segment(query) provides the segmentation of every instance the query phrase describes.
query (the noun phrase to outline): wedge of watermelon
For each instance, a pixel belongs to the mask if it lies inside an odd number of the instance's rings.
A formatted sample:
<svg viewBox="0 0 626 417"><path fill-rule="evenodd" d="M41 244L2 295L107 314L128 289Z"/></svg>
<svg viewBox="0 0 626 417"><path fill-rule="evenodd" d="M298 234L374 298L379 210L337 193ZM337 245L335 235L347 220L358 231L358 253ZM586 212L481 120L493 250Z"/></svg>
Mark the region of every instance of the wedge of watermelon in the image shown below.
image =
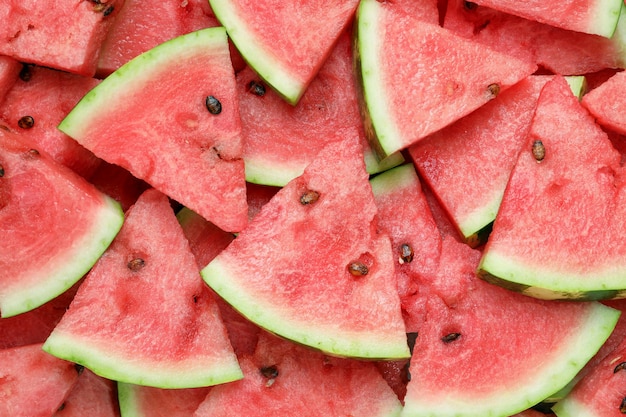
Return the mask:
<svg viewBox="0 0 626 417"><path fill-rule="evenodd" d="M341 356L393 359L408 357L409 353L393 269L392 254L388 237L377 230L377 212L364 163L360 142L348 139L341 144L332 144L323 149L303 173L280 190L261 210L232 243L202 270L203 279L221 296L248 319L276 334L328 353Z"/></svg>
<svg viewBox="0 0 626 417"><path fill-rule="evenodd" d="M494 98L501 92L535 71L535 65L489 49L481 45L461 37L437 25L426 23L394 6L394 2L379 2L375 0L365 0L360 3L357 16L357 47L355 53L356 66L360 84L360 99L368 137L371 143L383 157L403 149L471 112Z"/></svg>
<svg viewBox="0 0 626 417"><path fill-rule="evenodd" d="M58 164L42 151L37 151L33 144L27 142L19 135L0 129L0 233L3 237L3 249L0 253L0 311L3 317L13 316L36 308L66 291L82 278L107 248L118 232L124 220L123 214L118 204L69 169Z"/></svg>
<svg viewBox="0 0 626 417"><path fill-rule="evenodd" d="M180 389L164 389L124 383L118 383L118 391L120 408L122 416L143 417L190 417L205 399L212 387L207 387Z"/></svg>
<svg viewBox="0 0 626 417"><path fill-rule="evenodd" d="M358 361L351 359L332 358L281 339L264 332L254 355L243 357L241 363L245 377L239 381L214 387L192 417L286 416L315 417L321 416L332 417L398 417L402 408L401 403L381 376L373 362Z"/></svg>
<svg viewBox="0 0 626 417"><path fill-rule="evenodd" d="M271 86L291 104L297 103L309 84L315 76L332 50L332 46L351 21L358 4L358 0L343 0L330 3L321 3L316 0L285 1L281 0L250 0L233 2L229 0L209 0L213 10L220 23L226 28L230 37L245 60L266 83Z"/></svg>
<svg viewBox="0 0 626 417"><path fill-rule="evenodd" d="M190 33L161 44L124 65L85 96L60 124L59 128L104 160L124 167L134 175L201 215L224 230L234 232L239 231L247 224L247 210L244 166L242 155L241 129L234 76L226 34L223 28L215 27Z"/></svg>
<svg viewBox="0 0 626 417"><path fill-rule="evenodd" d="M563 77L558 76L545 85L540 96L527 141L513 170L480 265L480 274L486 280L540 298L566 298L589 299L620 298L626 294L626 245L624 241L626 227L623 202L626 197L625 173L620 164L621 156L613 147L607 136L574 96ZM543 150L546 156L538 160L533 148Z"/></svg>
<svg viewBox="0 0 626 417"><path fill-rule="evenodd" d="M617 133L624 135L626 134L626 117L623 115L626 108L626 102L623 97L626 93L626 72L621 71L614 75L605 82L595 88L582 97L582 105L594 116L597 122L604 127Z"/></svg>
<svg viewBox="0 0 626 417"><path fill-rule="evenodd" d="M89 273L66 313L46 341L43 348L51 354L83 365L102 377L122 382L166 388L187 388L207 386L241 378L241 373L214 300L200 277L198 267L166 196L151 188L143 193L136 204L127 212L127 220L115 241Z"/></svg>

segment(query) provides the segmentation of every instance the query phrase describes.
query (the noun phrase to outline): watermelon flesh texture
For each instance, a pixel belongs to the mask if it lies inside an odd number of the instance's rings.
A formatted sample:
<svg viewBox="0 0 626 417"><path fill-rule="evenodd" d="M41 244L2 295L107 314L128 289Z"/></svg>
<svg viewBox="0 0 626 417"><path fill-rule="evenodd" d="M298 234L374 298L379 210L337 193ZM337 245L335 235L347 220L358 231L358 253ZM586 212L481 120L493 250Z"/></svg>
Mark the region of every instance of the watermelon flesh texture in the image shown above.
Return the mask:
<svg viewBox="0 0 626 417"><path fill-rule="evenodd" d="M0 56L0 103L2 103L7 93L11 88L18 78L20 72L22 68L22 64L18 61L10 57L6 56Z"/></svg>
<svg viewBox="0 0 626 417"><path fill-rule="evenodd" d="M493 99L500 93L535 71L535 65L492 50L459 36L437 25L429 24L403 12L392 3L382 3L375 0L365 0L360 3L357 16L357 50L355 56L360 85L360 97L368 138L381 156L404 149L445 126L464 116Z"/></svg>
<svg viewBox="0 0 626 417"><path fill-rule="evenodd" d="M433 134L409 148L409 153L421 176L435 192L439 201L454 221L461 235L471 246L476 247L485 242L492 223L496 216L510 173L514 166L519 152L525 142L540 91L550 77L547 76L530 76L504 92L495 100L488 103L465 117Z"/></svg>
<svg viewBox="0 0 626 417"><path fill-rule="evenodd" d="M59 125L60 129L107 162L122 166L135 176L193 210L226 231L237 232L244 228L247 222L247 209L241 131L234 77L225 30L216 27L193 32L166 42L135 58L119 69L87 94ZM205 104L210 95L221 103L221 112L212 115ZM159 103L159 111L155 111L155 103Z"/></svg>
<svg viewBox="0 0 626 417"><path fill-rule="evenodd" d="M360 143L347 140L341 144L332 144L323 149L302 174L278 191L234 241L202 270L203 279L222 297L249 320L274 333L328 353L340 356L393 359L407 358L409 354L396 286L388 237L376 231L376 209L364 164ZM362 271L365 275L348 272L353 264Z"/></svg>
<svg viewBox="0 0 626 417"><path fill-rule="evenodd" d="M48 417L53 415L68 396L77 382L81 369L70 362L59 359L43 351L42 344L33 344L8 349L0 350L0 379L2 383L0 391L0 415L18 417Z"/></svg>
<svg viewBox="0 0 626 417"><path fill-rule="evenodd" d="M540 96L527 141L519 157L510 179L480 265L482 278L538 298L569 298L586 299L619 298L623 296L626 285L624 278L624 216L622 207L625 196L624 172L620 165L621 156L613 147L607 136L574 96L563 77L557 77L546 84ZM533 142L540 140L545 150L545 157L539 164L532 153Z"/></svg>
<svg viewBox="0 0 626 417"><path fill-rule="evenodd" d="M216 305L199 275L199 270L166 196L151 188L143 193L136 204L127 213L126 222L115 241L86 277L68 311L45 342L44 348L47 352L83 365L102 377L123 382L163 388L193 388L231 381L242 376Z"/></svg>
<svg viewBox="0 0 626 417"><path fill-rule="evenodd" d="M582 104L602 127L626 136L626 119L624 116L624 110L626 107L626 103L623 98L626 91L626 72L617 72L615 75L586 94L582 98Z"/></svg>
<svg viewBox="0 0 626 417"><path fill-rule="evenodd" d="M255 354L241 358L241 365L245 376L241 381L214 387L192 417L225 417L256 416L260 417L281 415L290 416L314 417L321 416L336 417L349 415L355 417L383 416L388 417L399 416L402 407L397 397L378 372L375 363L329 357L317 352L278 338L267 333L263 333Z"/></svg>
<svg viewBox="0 0 626 417"><path fill-rule="evenodd" d="M124 220L122 211L117 203L70 170L58 164L18 135L0 130L0 164L4 173L0 180L0 233L3 237L4 249L0 255L0 311L3 317L10 317L36 308L66 291L82 278L105 250L118 232Z"/></svg>
<svg viewBox="0 0 626 417"><path fill-rule="evenodd" d="M182 389L173 390L122 383L118 383L119 402L121 411L123 416L149 417L190 417L204 400L212 387L206 387Z"/></svg>
<svg viewBox="0 0 626 417"><path fill-rule="evenodd" d="M557 8L551 3L539 0L532 0L521 3L514 0L477 0L475 3L496 9L504 12L565 29L602 36L609 38L613 35L619 16L623 1L619 0L571 0L560 2Z"/></svg>
<svg viewBox="0 0 626 417"><path fill-rule="evenodd" d="M103 3L87 1L62 0L53 6L36 0L11 0L0 3L0 18L4 23L0 29L0 54L10 56L20 61L58 69L90 77L95 75L100 46L116 16L124 4L124 0L111 0Z"/></svg>
<svg viewBox="0 0 626 417"><path fill-rule="evenodd" d="M88 178L95 172L101 161L94 155L71 138L57 129L59 123L84 95L97 85L99 81L93 78L50 69L38 66L26 65L23 69L18 80L7 94L0 110L0 121L12 130L26 136L38 146L40 150L44 150L56 161L70 168L83 177ZM33 125L23 124L23 117L32 117Z"/></svg>
<svg viewBox="0 0 626 417"><path fill-rule="evenodd" d="M344 0L326 4L313 0L290 2L278 0L249 0L233 2L228 0L210 0L209 2L218 20L227 30L230 38L248 64L267 84L271 86L289 103L296 104L331 52L333 45L350 23L358 4L358 0Z"/></svg>
<svg viewBox="0 0 626 417"><path fill-rule="evenodd" d="M473 3L471 7L467 7L468 3L463 0L449 0L445 14L444 27L462 36L494 49L534 63L545 70L555 74L570 75L585 74L611 68L623 68L626 62L624 51L626 18L620 18L615 34L610 38L571 31L506 13ZM625 12L626 8L623 8L621 14Z"/></svg>
<svg viewBox="0 0 626 417"><path fill-rule="evenodd" d="M619 317L619 311L594 302L567 302L539 300L509 291L482 281L475 274L481 253L449 237L444 238L440 272L436 281L424 283L420 297L424 307L425 319L419 329L408 372L413 376L408 384L402 416L508 416L529 408L566 385L598 350L611 333Z"/></svg>
<svg viewBox="0 0 626 417"><path fill-rule="evenodd" d="M249 67L237 73L237 89L239 96L244 142L243 154L247 181L264 185L281 186L300 175L321 149L329 143L342 141L346 137L358 137L363 143L367 170L371 173L380 172L403 161L402 155L398 153L380 162L368 144L362 124L356 97L356 81L353 74L351 41L349 31L343 31L330 55L296 106L288 103L266 85L258 75Z"/></svg>
<svg viewBox="0 0 626 417"><path fill-rule="evenodd" d="M86 416L95 417L120 417L120 413L115 382L98 376L88 369L83 369L76 383L66 398L56 412L52 417L82 417Z"/></svg>

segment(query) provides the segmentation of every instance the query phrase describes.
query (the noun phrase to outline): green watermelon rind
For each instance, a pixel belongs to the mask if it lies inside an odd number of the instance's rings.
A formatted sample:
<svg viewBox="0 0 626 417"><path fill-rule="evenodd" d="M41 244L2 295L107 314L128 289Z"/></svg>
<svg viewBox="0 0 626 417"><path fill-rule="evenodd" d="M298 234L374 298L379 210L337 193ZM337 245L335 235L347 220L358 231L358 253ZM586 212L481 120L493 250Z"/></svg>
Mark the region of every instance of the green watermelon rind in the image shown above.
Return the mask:
<svg viewBox="0 0 626 417"><path fill-rule="evenodd" d="M618 25L620 18L621 11L624 5L623 0L596 0L592 5L593 7L591 13L595 18L590 21L587 30L588 33L610 38L613 36Z"/></svg>
<svg viewBox="0 0 626 417"><path fill-rule="evenodd" d="M490 392L485 396L480 393L474 393L469 386L466 398L461 398L458 393L438 393L434 399L425 394L419 398L405 397L405 406L400 417L498 417L518 413L540 403L546 396L559 390L570 382L590 359L594 356L612 332L620 316L620 311L596 302L591 302L586 320L581 324L574 336L560 345L552 347L544 361L545 365L539 372L533 372L523 386L511 384ZM524 369L511 369L512 373L519 375Z"/></svg>
<svg viewBox="0 0 626 417"><path fill-rule="evenodd" d="M134 391L137 385L121 382L117 382L117 393L121 416L142 416L137 399Z"/></svg>
<svg viewBox="0 0 626 417"><path fill-rule="evenodd" d="M551 409L555 413L557 417L604 417L595 411L586 406L586 404L573 397L569 397L556 403Z"/></svg>
<svg viewBox="0 0 626 417"><path fill-rule="evenodd" d="M289 312L282 311L281 307L270 302L265 304L254 298L254 294L247 293L244 288L236 284L238 280L234 278L236 272L231 270L218 256L201 271L202 278L209 286L244 316L261 327L292 341L318 350L333 356L358 358L376 360L406 359L410 357L410 353L406 340L390 340L387 336L381 337L370 331L355 331L352 335L343 330L338 330L330 326L313 329L310 323L300 323L289 317Z"/></svg>
<svg viewBox="0 0 626 417"><path fill-rule="evenodd" d="M294 78L289 69L278 60L273 58L274 55L259 43L255 41L256 37L249 29L244 18L237 13L236 3L229 0L208 0L216 17L223 27L241 55L250 67L283 98L291 104L296 104L304 92L306 87L305 82Z"/></svg>
<svg viewBox="0 0 626 417"><path fill-rule="evenodd" d="M215 363L194 357L184 361L176 360L170 362L164 361L152 361L148 363L142 362L139 358L112 356L109 348L87 338L79 337L60 331L54 331L43 344L43 350L59 358L82 365L101 377L125 383L169 389L193 388L211 386L234 381L244 378L236 358L229 362L223 362ZM112 339L111 344L116 343Z"/></svg>
<svg viewBox="0 0 626 417"><path fill-rule="evenodd" d="M87 232L75 241L72 247L60 257L47 260L40 270L32 272L42 276L35 287L27 287L20 290L12 289L0 299L0 311L3 318L14 316L34 309L40 306L65 292L83 277L97 261L109 246L121 228L124 221L124 214L119 203L105 194L99 211L93 213L93 223Z"/></svg>
<svg viewBox="0 0 626 417"><path fill-rule="evenodd" d="M83 97L58 125L58 129L80 142L91 123L97 121L100 115L105 112L111 102L119 100L123 101L126 96L141 88L144 83L152 79L154 73L160 72L162 67L174 61L184 60L190 55L196 55L198 50L210 48L214 45L222 48L227 39L226 30L221 27L211 27L186 34L169 40L141 54L124 65L107 77Z"/></svg>
<svg viewBox="0 0 626 417"><path fill-rule="evenodd" d="M567 299L583 301L622 298L626 296L626 281L624 277L626 269L623 265L607 266L603 269L599 269L585 273L578 273L556 265L533 265L496 252L492 250L486 250L480 262L478 269L478 275L486 281L529 296L541 299L552 300Z"/></svg>

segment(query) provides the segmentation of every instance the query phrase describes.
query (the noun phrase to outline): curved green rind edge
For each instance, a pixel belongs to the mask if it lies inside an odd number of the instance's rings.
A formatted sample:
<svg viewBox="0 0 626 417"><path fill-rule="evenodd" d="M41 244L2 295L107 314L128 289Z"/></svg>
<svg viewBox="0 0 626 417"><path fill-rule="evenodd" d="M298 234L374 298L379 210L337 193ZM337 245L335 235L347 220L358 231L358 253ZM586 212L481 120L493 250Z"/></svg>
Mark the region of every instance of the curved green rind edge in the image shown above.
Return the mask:
<svg viewBox="0 0 626 417"><path fill-rule="evenodd" d="M98 122L99 117L109 109L115 110L115 104L123 101L124 95L129 94L142 88L142 82L149 80L153 77L153 72L159 71L170 63L184 61L186 56L197 54L201 51L209 52L212 46L226 47L227 43L227 37L225 29L221 27L212 27L185 34L162 43L127 62L103 80L99 84L86 94L59 124L58 129L80 142L90 124Z"/></svg>
<svg viewBox="0 0 626 417"><path fill-rule="evenodd" d="M119 203L110 197L103 195L103 201L99 211L94 214L94 221L89 231L66 252L60 265L58 259L49 259L47 264L41 266L40 276L46 276L33 287L29 287L5 293L0 300L0 311L3 318L14 316L35 309L65 292L83 277L97 261L109 246L121 228L124 221L124 214Z"/></svg>
<svg viewBox="0 0 626 417"><path fill-rule="evenodd" d="M53 331L43 345L43 350L59 358L82 365L101 377L125 383L168 389L193 388L212 386L237 380L244 378L236 358L220 363L208 363L191 358L183 361L178 360L157 362L153 360L146 363L141 360L141 351L135 356L125 357L111 353L106 346L97 346L88 338L79 337L59 331ZM111 340L109 344L115 344L115 340Z"/></svg>
<svg viewBox="0 0 626 417"><path fill-rule="evenodd" d="M479 277L488 282L536 298L550 300L566 299L570 300L587 301L626 298L626 268L617 268L613 271L607 269L603 271L596 271L584 276L576 275L572 273L546 270L525 264L487 249L484 253L479 265L477 273Z"/></svg>
<svg viewBox="0 0 626 417"><path fill-rule="evenodd" d="M306 89L305 83L294 78L288 67L272 58L273 54L257 41L243 17L237 13L236 3L231 0L208 0L217 19L226 30L230 38L243 58L252 69L284 99L292 105L297 103Z"/></svg>
<svg viewBox="0 0 626 417"><path fill-rule="evenodd" d="M124 417L149 417L140 412L135 392L136 385L117 381L117 391L118 401L120 409L120 415Z"/></svg>
<svg viewBox="0 0 626 417"><path fill-rule="evenodd" d="M610 38L614 35L620 19L621 13L624 3L622 0L596 0L592 6L592 13L596 17L590 21L586 32L588 33Z"/></svg>
<svg viewBox="0 0 626 417"><path fill-rule="evenodd" d="M552 411L554 412L557 417L605 417L595 411L597 410L590 409L583 403L572 397L569 397L558 402L552 407ZM615 406L617 410L619 404Z"/></svg>
<svg viewBox="0 0 626 417"><path fill-rule="evenodd" d="M434 402L429 402L428 396L417 398L405 397L405 406L401 417L498 417L516 414L537 404L549 395L557 391L569 383L584 366L597 352L611 334L620 316L620 311L603 305L593 301L586 320L574 337L562 342L559 349L550 350L542 372L532 376L532 383L521 386L504 385L501 391L492 391L488 397L476 396L468 386L467 398L461 398L456 394L451 394L445 402L439 398ZM517 373L516 369L511 369L512 374Z"/></svg>
<svg viewBox="0 0 626 417"><path fill-rule="evenodd" d="M382 6L375 0L362 0L357 8L354 38L354 64L357 81L357 91L363 122L367 137L373 150L383 159L400 150L403 146L400 140L400 134L391 116L385 87L383 83L383 76L380 63L380 55L382 38L379 17L382 12Z"/></svg>
<svg viewBox="0 0 626 417"><path fill-rule="evenodd" d="M216 292L240 313L251 321L270 332L299 344L304 345L334 356L373 360L382 360L405 359L411 357L404 334L396 340L390 340L388 336L378 337L373 330L369 330L352 334L340 333L334 328L314 328L308 323L295 322L289 311L271 303L263 303L253 294L248 292L245 285L239 285L238 279L219 256L201 270L202 279Z"/></svg>

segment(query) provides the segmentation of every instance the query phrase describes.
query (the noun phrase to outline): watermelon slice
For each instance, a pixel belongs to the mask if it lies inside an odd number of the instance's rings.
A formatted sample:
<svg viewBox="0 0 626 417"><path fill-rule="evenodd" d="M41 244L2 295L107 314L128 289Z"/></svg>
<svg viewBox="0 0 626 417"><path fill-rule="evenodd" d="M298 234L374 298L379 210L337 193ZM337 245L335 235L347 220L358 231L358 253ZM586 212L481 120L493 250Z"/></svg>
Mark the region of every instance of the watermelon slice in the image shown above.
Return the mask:
<svg viewBox="0 0 626 417"><path fill-rule="evenodd" d="M393 269L392 255L388 236L377 231L376 209L363 159L360 142L347 140L341 144L332 144L323 149L303 173L280 190L261 210L232 243L202 270L203 279L221 296L248 319L276 334L328 353L341 356L394 359L408 357L409 353Z"/></svg>
<svg viewBox="0 0 626 417"><path fill-rule="evenodd" d="M245 377L239 381L214 387L192 417L286 416L313 417L323 416L328 417L398 417L402 408L401 403L381 376L373 362L366 362L349 359L332 358L281 339L264 332L254 355L241 358L241 364Z"/></svg>
<svg viewBox="0 0 626 417"><path fill-rule="evenodd" d="M59 128L104 160L124 167L134 175L201 215L224 230L232 232L240 231L247 224L247 212L244 164L242 158L241 130L235 84L226 34L223 28L217 27L193 32L166 42L135 58L116 71L85 96L60 124Z"/></svg>
<svg viewBox="0 0 626 417"><path fill-rule="evenodd" d="M599 124L608 129L623 135L626 135L626 118L624 114L626 109L626 102L623 98L626 93L626 72L618 72L606 81L583 96L582 101L583 106L593 115Z"/></svg>
<svg viewBox="0 0 626 417"><path fill-rule="evenodd" d="M514 0L476 0L475 3L493 8L504 12L569 30L592 34L610 38L613 34L619 18L621 8L624 4L622 0L568 0L559 2L558 6L543 0L528 0L521 2Z"/></svg>
<svg viewBox="0 0 626 417"><path fill-rule="evenodd" d="M0 415L15 417L43 417L52 416L59 408L75 386L82 368L70 362L59 359L43 351L41 344L32 344L0 351Z"/></svg>
<svg viewBox="0 0 626 417"><path fill-rule="evenodd" d="M568 298L587 299L620 298L626 294L626 254L624 201L626 197L625 172L620 165L621 156L613 147L607 136L574 96L563 77L558 76L545 85L540 96L527 141L512 173L480 265L480 274L486 280L540 298ZM538 149L546 153L542 160L534 151Z"/></svg>
<svg viewBox="0 0 626 417"><path fill-rule="evenodd" d="M535 65L489 49L436 25L421 21L416 17L405 13L392 2L381 2L374 0L365 0L360 3L357 16L357 49L354 54L361 88L360 97L368 138L382 157L403 149L471 112L494 98L501 92L535 71Z"/></svg>
<svg viewBox="0 0 626 417"><path fill-rule="evenodd" d="M48 353L83 365L102 377L122 382L166 388L186 388L206 386L231 381L242 376L216 305L199 275L199 270L166 196L151 188L143 193L136 204L127 212L127 220L115 241L86 277L68 311L42 346Z"/></svg>
<svg viewBox="0 0 626 417"><path fill-rule="evenodd" d="M230 38L246 61L265 82L272 87L291 104L296 104L331 52L333 45L351 21L358 4L358 0L343 0L330 3L322 3L317 0L294 1L274 0L241 0L236 2L228 0L209 0L213 10L220 23L227 29Z"/></svg>
<svg viewBox="0 0 626 417"><path fill-rule="evenodd" d="M56 163L44 152L40 152L18 135L0 129L0 233L3 237L3 249L0 253L0 311L3 317L13 316L36 308L69 289L90 269L112 241L123 223L123 213L117 203L70 170Z"/></svg>
<svg viewBox="0 0 626 417"><path fill-rule="evenodd" d="M120 412L116 392L116 386L115 382L98 376L88 369L83 369L76 383L65 400L52 417L120 417Z"/></svg>
<svg viewBox="0 0 626 417"><path fill-rule="evenodd" d="M181 389L164 389L124 383L118 383L118 389L119 403L122 416L145 417L190 417L204 400L212 387L205 387Z"/></svg>

